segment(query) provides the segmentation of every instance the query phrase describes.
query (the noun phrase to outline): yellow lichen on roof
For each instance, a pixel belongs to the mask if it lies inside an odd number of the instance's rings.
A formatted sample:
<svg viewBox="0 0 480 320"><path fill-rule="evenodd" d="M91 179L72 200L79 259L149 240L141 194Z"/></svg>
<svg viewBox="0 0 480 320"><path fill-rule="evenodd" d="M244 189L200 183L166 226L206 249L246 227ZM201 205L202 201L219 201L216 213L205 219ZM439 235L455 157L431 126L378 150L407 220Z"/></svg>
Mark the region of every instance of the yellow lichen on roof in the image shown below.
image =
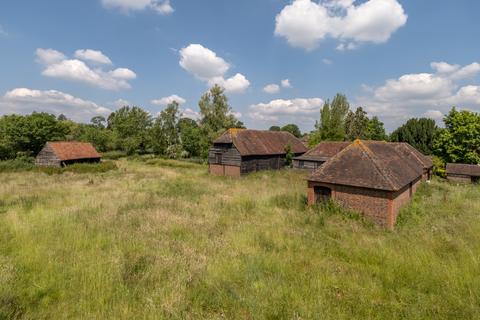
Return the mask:
<svg viewBox="0 0 480 320"><path fill-rule="evenodd" d="M230 128L228 131L231 136L233 137L237 136L238 132L245 130L246 129L236 128Z"/></svg>

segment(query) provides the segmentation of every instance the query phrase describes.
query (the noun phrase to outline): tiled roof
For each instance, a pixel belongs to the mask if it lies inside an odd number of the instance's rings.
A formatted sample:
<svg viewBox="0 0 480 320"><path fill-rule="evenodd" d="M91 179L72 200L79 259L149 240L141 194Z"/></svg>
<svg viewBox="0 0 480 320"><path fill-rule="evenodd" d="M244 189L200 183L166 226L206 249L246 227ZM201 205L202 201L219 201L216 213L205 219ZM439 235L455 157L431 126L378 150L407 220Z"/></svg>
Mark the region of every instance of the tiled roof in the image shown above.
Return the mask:
<svg viewBox="0 0 480 320"><path fill-rule="evenodd" d="M101 156L96 150L91 143L80 142L68 141L63 142L47 142L48 146L51 148L58 158L58 159L63 161L72 160L86 159L95 158L101 158Z"/></svg>
<svg viewBox="0 0 480 320"><path fill-rule="evenodd" d="M301 160L312 160L325 161L334 156L352 143L348 141L347 142L339 141L323 141L313 148L308 151L303 155L294 159Z"/></svg>
<svg viewBox="0 0 480 320"><path fill-rule="evenodd" d="M403 151L407 154L411 154L409 155L414 158L420 163L421 163L424 169L429 169L433 167L433 162L431 158L425 155L409 144L407 143L402 142L400 143L392 143L395 144Z"/></svg>
<svg viewBox="0 0 480 320"><path fill-rule="evenodd" d="M242 156L253 155L272 155L285 154L285 147L289 144L292 148L292 153L297 154L301 154L307 151L307 149L304 145L301 140L297 138L288 132L269 131L238 129L230 129L213 142L214 144L229 143L233 143Z"/></svg>
<svg viewBox="0 0 480 320"><path fill-rule="evenodd" d="M446 167L446 171L447 175L449 174L453 174L470 176L474 176L479 177L480 175L480 165L466 164L460 164L448 163Z"/></svg>
<svg viewBox="0 0 480 320"><path fill-rule="evenodd" d="M423 167L417 160L401 151L397 144L384 142L368 141L363 141L357 140L344 149L325 163L307 179L313 181L383 190L390 191L395 191L399 190L421 176L423 172Z"/></svg>

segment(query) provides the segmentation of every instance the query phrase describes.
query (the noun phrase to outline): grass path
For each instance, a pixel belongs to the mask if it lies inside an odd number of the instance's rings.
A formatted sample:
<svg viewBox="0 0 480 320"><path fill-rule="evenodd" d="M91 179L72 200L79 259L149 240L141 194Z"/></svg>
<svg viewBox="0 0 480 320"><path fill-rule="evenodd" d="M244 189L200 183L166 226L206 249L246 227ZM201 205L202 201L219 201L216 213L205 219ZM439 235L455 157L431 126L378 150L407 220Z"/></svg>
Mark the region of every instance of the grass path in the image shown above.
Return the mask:
<svg viewBox="0 0 480 320"><path fill-rule="evenodd" d="M333 208L309 208L305 206L305 182L301 173L293 171L263 172L239 179L208 176L204 166L188 163L153 159L146 161L118 161L119 170L104 173L48 175L38 172L2 173L0 188L0 319L21 318L60 319L64 318L113 319L319 319L476 319L480 313L480 186L456 186L440 181L422 187L411 204L401 212L400 225L392 232L379 229L355 215Z"/></svg>

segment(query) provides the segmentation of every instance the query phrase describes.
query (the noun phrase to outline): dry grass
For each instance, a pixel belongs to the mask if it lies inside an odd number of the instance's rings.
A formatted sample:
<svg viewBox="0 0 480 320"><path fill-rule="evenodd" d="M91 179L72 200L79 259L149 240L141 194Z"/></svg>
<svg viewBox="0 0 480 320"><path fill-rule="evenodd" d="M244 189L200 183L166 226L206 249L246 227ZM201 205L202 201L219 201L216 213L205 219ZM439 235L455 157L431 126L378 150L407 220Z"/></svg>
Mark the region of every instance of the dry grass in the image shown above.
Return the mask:
<svg viewBox="0 0 480 320"><path fill-rule="evenodd" d="M48 175L38 172L2 173L0 189L0 318L87 318L250 319L379 319L392 318L421 319L476 318L480 312L480 218L480 186L455 186L438 181L422 188L411 205L403 211L399 227L393 233L379 229L357 216L334 207L310 208L305 206L305 182L301 173L290 171L258 173L238 180L207 175L205 166L181 162L151 159L146 162L121 160L116 163L120 169L103 173L64 173L60 175Z"/></svg>

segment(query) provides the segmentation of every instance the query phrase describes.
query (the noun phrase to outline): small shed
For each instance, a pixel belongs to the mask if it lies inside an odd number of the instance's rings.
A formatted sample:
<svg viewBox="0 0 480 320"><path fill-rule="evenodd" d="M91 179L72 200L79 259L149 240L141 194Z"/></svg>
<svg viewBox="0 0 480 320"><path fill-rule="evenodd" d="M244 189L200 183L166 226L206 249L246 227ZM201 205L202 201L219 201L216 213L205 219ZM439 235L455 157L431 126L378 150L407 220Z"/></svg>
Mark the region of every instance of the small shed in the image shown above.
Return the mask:
<svg viewBox="0 0 480 320"><path fill-rule="evenodd" d="M472 183L476 183L480 182L480 165L469 164L465 164L447 163L446 170L447 178L449 181L460 182Z"/></svg>
<svg viewBox="0 0 480 320"><path fill-rule="evenodd" d="M313 204L331 199L348 208L361 212L379 225L391 228L394 226L401 207L410 201L422 179L423 169L422 165L411 156L409 156L394 143L357 140L331 158L307 178L308 182L308 204Z"/></svg>
<svg viewBox="0 0 480 320"><path fill-rule="evenodd" d="M294 156L298 156L306 152L307 150L302 141L288 132L282 132L240 129L230 129L213 142L213 146L210 148L208 160L209 164L209 172L214 175L239 176L253 172L263 170L275 170L283 168L286 164L286 147L289 145Z"/></svg>
<svg viewBox="0 0 480 320"><path fill-rule="evenodd" d="M351 144L351 142L329 141L323 141L313 148L308 151L304 154L298 157L294 157L293 164L294 168L300 169L304 169L312 171L317 169L319 167L325 162Z"/></svg>
<svg viewBox="0 0 480 320"><path fill-rule="evenodd" d="M71 141L60 141L58 142L47 142L46 144L36 157L35 164L39 166L61 167L75 163L96 163L100 162L102 156L97 151L94 146L90 143Z"/></svg>

